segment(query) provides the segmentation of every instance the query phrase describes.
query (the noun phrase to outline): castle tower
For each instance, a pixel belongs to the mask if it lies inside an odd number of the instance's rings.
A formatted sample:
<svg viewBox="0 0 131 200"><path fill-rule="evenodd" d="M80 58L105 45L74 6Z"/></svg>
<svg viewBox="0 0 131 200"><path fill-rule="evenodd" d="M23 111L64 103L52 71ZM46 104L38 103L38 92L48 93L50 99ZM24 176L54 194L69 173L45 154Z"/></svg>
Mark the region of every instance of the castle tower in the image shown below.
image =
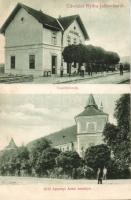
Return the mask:
<svg viewBox="0 0 131 200"><path fill-rule="evenodd" d="M104 113L102 109L99 109L92 94L90 94L88 100L87 104L85 107L84 111L75 117L77 128L77 151L81 157L82 156L83 156L86 149L91 146L103 143L102 138L102 133L106 123L107 123L108 119L108 114Z"/></svg>
<svg viewBox="0 0 131 200"><path fill-rule="evenodd" d="M5 149L6 150L12 150L17 149L17 147L12 137L8 145Z"/></svg>

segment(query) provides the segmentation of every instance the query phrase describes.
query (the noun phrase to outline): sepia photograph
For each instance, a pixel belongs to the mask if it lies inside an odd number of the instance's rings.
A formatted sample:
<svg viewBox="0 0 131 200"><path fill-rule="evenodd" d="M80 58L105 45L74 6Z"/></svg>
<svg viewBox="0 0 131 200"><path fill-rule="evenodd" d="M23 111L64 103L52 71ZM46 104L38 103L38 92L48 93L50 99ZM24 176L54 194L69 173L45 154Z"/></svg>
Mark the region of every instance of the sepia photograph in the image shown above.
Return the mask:
<svg viewBox="0 0 131 200"><path fill-rule="evenodd" d="M97 0L99 1L81 0L77 1L73 0L51 0L47 1L22 0L19 3L17 0L9 1L0 0L0 79L0 83L7 84L19 83L60 84L67 83L74 84L78 83L87 84L128 84L130 81L130 19L130 1L126 0L121 0L117 1L111 0Z"/></svg>
<svg viewBox="0 0 131 200"><path fill-rule="evenodd" d="M131 47L131 18L131 0L125 0L25 0L0 0L0 200L97 200L131 200L131 96L130 83Z"/></svg>
<svg viewBox="0 0 131 200"><path fill-rule="evenodd" d="M1 94L0 97L0 185L5 184L12 184L16 185L21 184L36 184L40 183L47 184L88 184L98 185L96 184L110 185L115 184L117 185L131 183L130 148L129 126L130 120L130 94L91 94L55 95L39 94L35 95L25 94Z"/></svg>

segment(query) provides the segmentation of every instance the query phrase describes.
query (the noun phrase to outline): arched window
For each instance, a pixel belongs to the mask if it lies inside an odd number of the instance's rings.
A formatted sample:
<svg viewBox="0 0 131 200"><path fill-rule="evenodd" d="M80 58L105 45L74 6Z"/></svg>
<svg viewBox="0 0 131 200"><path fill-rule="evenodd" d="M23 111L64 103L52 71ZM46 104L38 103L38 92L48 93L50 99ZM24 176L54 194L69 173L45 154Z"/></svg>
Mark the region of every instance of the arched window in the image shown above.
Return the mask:
<svg viewBox="0 0 131 200"><path fill-rule="evenodd" d="M94 133L96 130L96 126L95 122L91 122L87 124L87 129L89 133Z"/></svg>

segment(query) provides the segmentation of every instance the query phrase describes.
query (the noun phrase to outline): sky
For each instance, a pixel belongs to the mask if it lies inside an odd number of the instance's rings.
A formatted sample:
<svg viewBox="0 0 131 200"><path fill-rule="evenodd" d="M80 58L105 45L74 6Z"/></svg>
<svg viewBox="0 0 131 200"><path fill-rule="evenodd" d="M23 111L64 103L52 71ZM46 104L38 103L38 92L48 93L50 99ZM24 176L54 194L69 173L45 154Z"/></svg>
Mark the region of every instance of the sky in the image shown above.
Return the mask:
<svg viewBox="0 0 131 200"><path fill-rule="evenodd" d="M66 128L75 124L74 117L82 112L87 104L88 94L57 94L0 94L0 150L7 146L12 136L18 146L23 144L25 145L29 142L37 138L39 138L59 130ZM115 124L116 122L115 118L113 117L115 105L117 100L121 96L118 94L109 94L111 95L105 94L98 94L100 95L95 94L94 97L96 102L99 107L102 101L104 107L103 111L109 114L109 121Z"/></svg>
<svg viewBox="0 0 131 200"><path fill-rule="evenodd" d="M130 56L130 24L129 17L130 19L129 6L129 0L62 0L33 0L21 0L20 2L25 4L36 9L41 10L45 13L55 17L79 14L82 20L89 35L90 39L86 44L90 44L103 47L107 50L117 52L121 57ZM18 2L18 0L0 0L0 27L4 22L7 18ZM0 37L0 63L4 62L4 37L2 34ZM113 8L113 4L117 6ZM104 5L102 6L99 5Z"/></svg>

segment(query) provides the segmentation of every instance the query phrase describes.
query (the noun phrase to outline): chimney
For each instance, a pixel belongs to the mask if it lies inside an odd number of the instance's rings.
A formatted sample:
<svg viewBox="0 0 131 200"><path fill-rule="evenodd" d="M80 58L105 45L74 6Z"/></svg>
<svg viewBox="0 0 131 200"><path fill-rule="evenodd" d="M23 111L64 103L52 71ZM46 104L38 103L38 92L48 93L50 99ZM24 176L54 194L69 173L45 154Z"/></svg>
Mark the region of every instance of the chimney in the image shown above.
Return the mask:
<svg viewBox="0 0 131 200"><path fill-rule="evenodd" d="M103 111L103 105L101 101L100 110Z"/></svg>

